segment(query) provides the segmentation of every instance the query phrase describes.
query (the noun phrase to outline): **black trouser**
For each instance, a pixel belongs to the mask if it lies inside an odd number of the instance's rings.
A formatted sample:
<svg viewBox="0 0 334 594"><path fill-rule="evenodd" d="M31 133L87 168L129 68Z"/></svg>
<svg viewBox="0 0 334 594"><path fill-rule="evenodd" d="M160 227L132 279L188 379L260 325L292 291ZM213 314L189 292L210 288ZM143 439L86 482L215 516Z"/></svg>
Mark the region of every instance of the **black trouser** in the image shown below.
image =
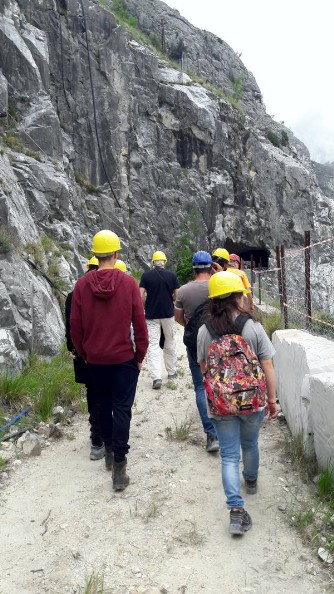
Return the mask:
<svg viewBox="0 0 334 594"><path fill-rule="evenodd" d="M121 364L113 365L102 365L88 364L89 373L92 382L93 394L98 404L100 416L100 425L102 437L107 450L111 448L114 453L115 462L119 462L123 461L130 448L128 443L131 417L131 411L135 396L139 372L135 359Z"/></svg>
<svg viewBox="0 0 334 594"><path fill-rule="evenodd" d="M98 402L94 396L87 365L83 359L76 353L75 359L73 360L75 376L75 382L85 384L86 388L87 405L89 414L90 432L92 445L100 447L103 445L103 441L100 428L100 417L98 407Z"/></svg>
<svg viewBox="0 0 334 594"><path fill-rule="evenodd" d="M86 384L86 389L87 403L89 415L90 431L91 442L93 446L101 447L103 444L103 440L100 425L99 402L95 397L93 389L91 383L90 377Z"/></svg>

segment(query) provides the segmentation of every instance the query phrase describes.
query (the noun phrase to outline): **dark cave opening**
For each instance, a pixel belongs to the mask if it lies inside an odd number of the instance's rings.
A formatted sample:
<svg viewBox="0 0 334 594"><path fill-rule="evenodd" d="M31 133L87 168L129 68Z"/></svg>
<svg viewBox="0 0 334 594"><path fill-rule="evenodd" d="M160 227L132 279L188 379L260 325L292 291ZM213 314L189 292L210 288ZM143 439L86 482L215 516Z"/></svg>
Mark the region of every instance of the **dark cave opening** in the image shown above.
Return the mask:
<svg viewBox="0 0 334 594"><path fill-rule="evenodd" d="M251 260L253 257L254 267L257 268L261 267L264 268L268 268L268 260L270 256L269 250L258 248L248 248L250 249L240 251L239 255L243 261L250 265L251 264Z"/></svg>
<svg viewBox="0 0 334 594"><path fill-rule="evenodd" d="M229 240L227 240L224 247L231 253L239 255L243 262L245 267L251 267L251 260L253 257L254 267L257 268L261 267L264 268L268 268L268 261L271 254L269 249L256 246L248 246L237 244Z"/></svg>

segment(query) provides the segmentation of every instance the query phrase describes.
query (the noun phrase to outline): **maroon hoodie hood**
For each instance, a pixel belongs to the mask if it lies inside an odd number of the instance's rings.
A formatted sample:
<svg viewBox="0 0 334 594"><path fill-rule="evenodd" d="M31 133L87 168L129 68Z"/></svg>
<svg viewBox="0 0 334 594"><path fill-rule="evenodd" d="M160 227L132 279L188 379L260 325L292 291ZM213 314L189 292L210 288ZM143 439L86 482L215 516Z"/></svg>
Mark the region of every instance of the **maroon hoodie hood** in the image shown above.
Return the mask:
<svg viewBox="0 0 334 594"><path fill-rule="evenodd" d="M106 269L102 270L97 270L89 272L88 279L89 285L95 297L102 300L108 300L112 298L118 289L122 279L125 276L123 272L117 269Z"/></svg>

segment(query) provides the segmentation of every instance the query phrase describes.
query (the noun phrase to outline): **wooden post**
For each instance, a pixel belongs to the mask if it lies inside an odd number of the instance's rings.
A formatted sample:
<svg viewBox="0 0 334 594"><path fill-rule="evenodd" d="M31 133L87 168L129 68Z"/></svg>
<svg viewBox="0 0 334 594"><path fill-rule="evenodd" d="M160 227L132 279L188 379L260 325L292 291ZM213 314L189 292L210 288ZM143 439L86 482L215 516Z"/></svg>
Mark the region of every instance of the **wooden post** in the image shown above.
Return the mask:
<svg viewBox="0 0 334 594"><path fill-rule="evenodd" d="M288 327L288 315L287 302L286 281L285 259L285 256L284 245L281 245L280 251L281 253L281 266L282 290L283 310L284 324L284 328L287 329Z"/></svg>
<svg viewBox="0 0 334 594"><path fill-rule="evenodd" d="M310 272L310 231L305 231L304 236L304 245L305 251L304 249L305 272L305 300L306 328L310 328L311 324L312 309L311 302L311 295Z"/></svg>

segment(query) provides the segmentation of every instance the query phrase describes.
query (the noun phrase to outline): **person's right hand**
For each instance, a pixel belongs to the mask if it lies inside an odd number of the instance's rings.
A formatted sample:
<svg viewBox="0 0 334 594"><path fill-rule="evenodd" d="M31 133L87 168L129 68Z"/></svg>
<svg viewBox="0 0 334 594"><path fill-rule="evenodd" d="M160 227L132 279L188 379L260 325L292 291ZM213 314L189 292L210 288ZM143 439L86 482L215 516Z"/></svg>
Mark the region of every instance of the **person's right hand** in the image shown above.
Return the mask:
<svg viewBox="0 0 334 594"><path fill-rule="evenodd" d="M212 270L212 274L216 273L217 272L223 271L222 265L221 267L217 262L213 262L211 266Z"/></svg>

